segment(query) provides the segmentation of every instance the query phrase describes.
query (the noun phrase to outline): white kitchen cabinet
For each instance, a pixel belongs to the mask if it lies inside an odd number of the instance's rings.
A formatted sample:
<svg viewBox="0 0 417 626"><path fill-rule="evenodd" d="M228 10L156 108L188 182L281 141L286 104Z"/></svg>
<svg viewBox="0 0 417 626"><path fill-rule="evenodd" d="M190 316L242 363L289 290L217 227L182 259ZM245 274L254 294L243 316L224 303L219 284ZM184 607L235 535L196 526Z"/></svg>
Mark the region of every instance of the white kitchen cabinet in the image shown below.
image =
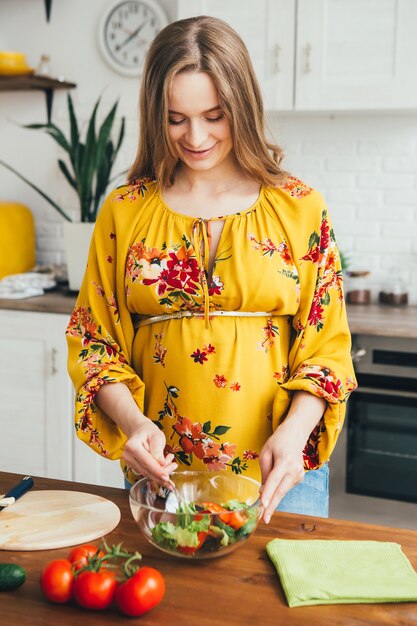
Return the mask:
<svg viewBox="0 0 417 626"><path fill-rule="evenodd" d="M72 465L72 426L70 418L72 409L71 390L66 372L66 352L63 340L67 319L65 315L8 310L0 310L0 430L2 443L1 447L0 468L5 471L45 476L53 478L71 479Z"/></svg>
<svg viewBox="0 0 417 626"><path fill-rule="evenodd" d="M100 456L91 449L83 442L77 438L74 431L73 438L74 438L73 461L73 470L72 479L79 482L123 488L124 484L124 480L119 461L111 461ZM71 413L71 428L73 422Z"/></svg>
<svg viewBox="0 0 417 626"><path fill-rule="evenodd" d="M417 0L298 0L297 15L297 25L295 110L327 110L404 109L417 107L417 79L413 68L417 54L417 38L414 33L417 22Z"/></svg>
<svg viewBox="0 0 417 626"><path fill-rule="evenodd" d="M67 371L67 349L65 337L68 316L63 314L9 310L0 309L0 435L1 439L0 470L121 487L123 483L118 462L112 462L101 458L76 437L73 424L74 402L74 390Z"/></svg>
<svg viewBox="0 0 417 626"><path fill-rule="evenodd" d="M291 110L293 106L295 33L295 12L296 0L232 0L178 0L177 17L181 19L198 15L208 15L222 19L231 25L243 39L248 49L262 90L266 108L273 110Z"/></svg>
<svg viewBox="0 0 417 626"><path fill-rule="evenodd" d="M257 0L178 0L178 19L200 14L211 15L225 20L242 36L249 50L264 96L266 108L270 110L321 111L386 110L417 109L417 82L413 70L414 61L417 56L417 38L414 33L417 20L417 0Z"/></svg>

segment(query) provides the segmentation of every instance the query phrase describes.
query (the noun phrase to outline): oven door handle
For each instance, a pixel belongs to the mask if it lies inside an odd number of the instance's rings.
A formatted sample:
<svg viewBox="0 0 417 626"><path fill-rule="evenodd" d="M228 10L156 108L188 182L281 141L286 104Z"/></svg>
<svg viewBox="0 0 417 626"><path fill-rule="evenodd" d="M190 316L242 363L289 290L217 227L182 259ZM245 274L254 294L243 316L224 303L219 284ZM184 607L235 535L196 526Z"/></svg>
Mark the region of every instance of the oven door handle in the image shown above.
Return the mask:
<svg viewBox="0 0 417 626"><path fill-rule="evenodd" d="M401 391L390 389L381 389L372 387L360 386L354 394L356 396L357 394L364 393L371 395L381 395L397 397L415 399L417 400L417 393L410 391Z"/></svg>

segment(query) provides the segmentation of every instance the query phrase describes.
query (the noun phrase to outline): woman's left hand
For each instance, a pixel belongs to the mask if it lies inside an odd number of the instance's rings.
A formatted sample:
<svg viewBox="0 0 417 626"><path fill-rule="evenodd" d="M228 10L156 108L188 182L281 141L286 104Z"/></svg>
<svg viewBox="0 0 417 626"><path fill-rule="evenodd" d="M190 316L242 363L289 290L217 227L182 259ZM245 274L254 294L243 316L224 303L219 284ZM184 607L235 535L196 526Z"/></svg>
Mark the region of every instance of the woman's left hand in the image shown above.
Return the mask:
<svg viewBox="0 0 417 626"><path fill-rule="evenodd" d="M262 477L262 483L261 502L264 508L263 519L268 524L271 516L282 499L290 489L303 480L304 475L303 460L303 445L296 436L292 428L288 428L284 422L267 440L261 451L259 459Z"/></svg>
<svg viewBox="0 0 417 626"><path fill-rule="evenodd" d="M261 451L259 459L262 477L262 485L261 502L264 508L263 519L268 524L271 516L282 499L291 488L303 480L304 475L303 458L303 451L310 434L316 426L325 411L326 403L324 399L300 390L293 393L291 405L287 415L284 420L266 442Z"/></svg>

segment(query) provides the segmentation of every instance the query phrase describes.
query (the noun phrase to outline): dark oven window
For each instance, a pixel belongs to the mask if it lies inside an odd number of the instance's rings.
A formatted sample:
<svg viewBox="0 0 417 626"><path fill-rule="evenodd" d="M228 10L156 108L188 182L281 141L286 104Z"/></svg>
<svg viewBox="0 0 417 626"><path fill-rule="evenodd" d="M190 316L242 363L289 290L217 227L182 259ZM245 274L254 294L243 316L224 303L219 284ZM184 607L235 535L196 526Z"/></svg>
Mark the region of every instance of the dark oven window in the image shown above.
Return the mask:
<svg viewBox="0 0 417 626"><path fill-rule="evenodd" d="M417 399L416 384L414 380L403 381L393 385L392 379L383 381L383 377L359 377L359 388L349 399L348 420L347 483L347 492L413 502L417 502ZM380 381L378 386L372 386L376 378Z"/></svg>

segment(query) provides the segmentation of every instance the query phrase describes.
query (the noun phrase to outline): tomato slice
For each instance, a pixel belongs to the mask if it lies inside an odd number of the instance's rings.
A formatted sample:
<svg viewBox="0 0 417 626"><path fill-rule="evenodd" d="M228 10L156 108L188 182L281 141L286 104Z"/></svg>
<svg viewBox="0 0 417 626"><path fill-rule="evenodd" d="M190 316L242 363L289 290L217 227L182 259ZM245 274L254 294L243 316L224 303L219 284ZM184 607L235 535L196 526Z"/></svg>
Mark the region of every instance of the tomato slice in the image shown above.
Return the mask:
<svg viewBox="0 0 417 626"><path fill-rule="evenodd" d="M236 510L224 515L219 515L219 518L225 523L235 530L239 530L247 521L247 517L242 511Z"/></svg>
<svg viewBox="0 0 417 626"><path fill-rule="evenodd" d="M213 514L218 514L219 519L224 523L228 525L235 530L239 529L246 523L247 519L246 515L241 511L237 510L233 511L230 511L224 507L216 503L208 502L202 502L202 506L208 511Z"/></svg>
<svg viewBox="0 0 417 626"><path fill-rule="evenodd" d="M208 533L204 531L201 531L197 533L198 539L198 544L199 545L190 547L188 546L178 546L178 550L182 553L184 554L191 555L201 548L208 534Z"/></svg>
<svg viewBox="0 0 417 626"><path fill-rule="evenodd" d="M227 512L227 509L216 503L210 502L202 502L200 506L204 506L206 511L211 513L218 513ZM198 513L204 513L205 511L201 511Z"/></svg>

